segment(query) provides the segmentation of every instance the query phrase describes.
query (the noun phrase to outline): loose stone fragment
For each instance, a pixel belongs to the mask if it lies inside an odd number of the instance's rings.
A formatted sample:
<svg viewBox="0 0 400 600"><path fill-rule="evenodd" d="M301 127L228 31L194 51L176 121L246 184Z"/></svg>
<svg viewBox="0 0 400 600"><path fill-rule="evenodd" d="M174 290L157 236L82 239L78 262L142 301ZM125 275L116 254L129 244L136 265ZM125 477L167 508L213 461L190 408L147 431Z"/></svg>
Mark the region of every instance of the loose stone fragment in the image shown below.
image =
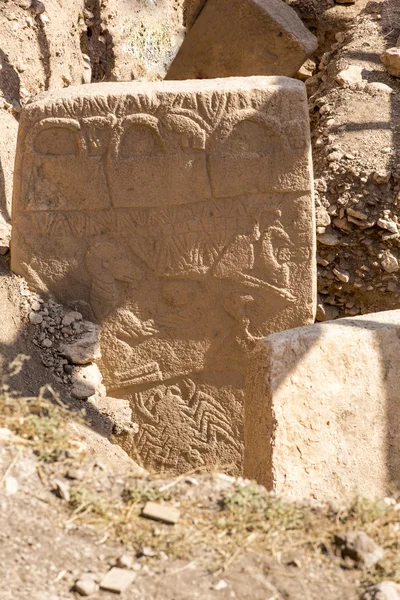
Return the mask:
<svg viewBox="0 0 400 600"><path fill-rule="evenodd" d="M54 490L59 497L63 499L67 502L69 502L71 497L70 492L70 488L68 484L69 483L67 483L57 479L53 481Z"/></svg>
<svg viewBox="0 0 400 600"><path fill-rule="evenodd" d="M93 331L89 331L77 340L73 342L61 344L60 347L60 353L64 356L71 362L78 365L84 365L101 358L101 353L99 339L99 329L97 328Z"/></svg>
<svg viewBox="0 0 400 600"><path fill-rule="evenodd" d="M294 76L305 61L317 49L317 40L305 27L293 9L280 0L208 0L187 35L167 74L166 79L197 79L239 76L266 75L279 75Z"/></svg>
<svg viewBox="0 0 400 600"><path fill-rule="evenodd" d="M335 534L335 543L339 548L343 559L344 558L349 558L362 567L368 569L375 565L384 555L384 550L375 543L373 539L364 532L356 531L351 532Z"/></svg>
<svg viewBox="0 0 400 600"><path fill-rule="evenodd" d="M370 587L365 591L361 597L361 600L400 600L400 584L390 581L384 581L376 585Z"/></svg>
<svg viewBox="0 0 400 600"><path fill-rule="evenodd" d="M336 268L335 269L334 267L333 272L339 280L345 283L349 282L350 278L350 276L348 272L347 271L343 271Z"/></svg>
<svg viewBox="0 0 400 600"><path fill-rule="evenodd" d="M152 502L147 502L142 512L142 516L167 523L172 524L176 524L180 517L180 511L174 507L164 504L160 504Z"/></svg>
<svg viewBox="0 0 400 600"><path fill-rule="evenodd" d="M388 49L382 54L380 58L386 69L390 74L396 77L400 77L400 47L396 46Z"/></svg>
<svg viewBox="0 0 400 600"><path fill-rule="evenodd" d="M364 68L362 66L352 65L341 71L336 75L336 80L342 87L354 85L358 83L361 83L363 79L362 74Z"/></svg>
<svg viewBox="0 0 400 600"><path fill-rule="evenodd" d="M134 558L130 555L124 554L117 559L116 564L117 567L127 569L131 569L133 565L134 562Z"/></svg>
<svg viewBox="0 0 400 600"><path fill-rule="evenodd" d="M398 227L395 222L388 220L386 220L381 218L377 220L377 225L381 228L385 229L394 234L398 233Z"/></svg>
<svg viewBox="0 0 400 600"><path fill-rule="evenodd" d="M41 324L43 322L43 318L42 315L38 314L35 312L31 312L29 315L29 319L32 324L37 325Z"/></svg>
<svg viewBox="0 0 400 600"><path fill-rule="evenodd" d="M77 581L76 582L74 588L81 596L89 596L93 594L97 591L98 587L95 581L93 581L89 579L82 579Z"/></svg>
<svg viewBox="0 0 400 600"><path fill-rule="evenodd" d="M136 577L136 573L127 569L122 569L117 567L113 567L100 582L100 588L109 591L116 593L122 593L132 584Z"/></svg>
<svg viewBox="0 0 400 600"><path fill-rule="evenodd" d="M393 273L398 271L400 267L399 266L398 260L389 250L382 252L381 262L382 266L385 271L389 273Z"/></svg>

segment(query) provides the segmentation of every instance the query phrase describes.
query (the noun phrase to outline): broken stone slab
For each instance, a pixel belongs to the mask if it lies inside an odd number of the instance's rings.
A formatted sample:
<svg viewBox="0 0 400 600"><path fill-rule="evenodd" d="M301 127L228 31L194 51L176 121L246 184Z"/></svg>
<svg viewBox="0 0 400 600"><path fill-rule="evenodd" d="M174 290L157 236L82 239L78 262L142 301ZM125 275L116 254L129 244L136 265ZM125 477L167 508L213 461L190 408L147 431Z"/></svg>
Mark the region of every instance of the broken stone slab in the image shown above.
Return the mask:
<svg viewBox="0 0 400 600"><path fill-rule="evenodd" d="M110 569L110 570L100 582L100 588L104 590L109 591L116 593L122 593L133 583L136 578L136 572L123 568L114 567Z"/></svg>
<svg viewBox="0 0 400 600"><path fill-rule="evenodd" d="M250 360L245 395L245 475L270 489L297 499L340 500L352 500L357 495L372 498L385 497L394 489L400 489L400 423L398 374L400 369L400 311L395 310L332 321L273 334L261 341Z"/></svg>
<svg viewBox="0 0 400 600"><path fill-rule="evenodd" d="M107 395L131 404L133 427L123 419L105 419L126 451L142 458L146 470L180 473L207 465L228 464L241 473L243 456L243 390L248 355L260 337L277 330L308 324L314 321L316 289L314 206L308 107L304 83L284 77L249 77L218 80L108 83L51 91L25 106L21 117L13 207L12 268L33 284L36 280L58 300L97 322L97 329L81 334L89 323L68 315L65 335L78 336L77 341L63 341L59 352L75 365L99 360Z"/></svg>
<svg viewBox="0 0 400 600"><path fill-rule="evenodd" d="M303 64L317 49L317 40L305 27L293 9L280 0L208 0L189 31L167 73L166 79L199 79L238 76L267 75L277 75L294 76Z"/></svg>
<svg viewBox="0 0 400 600"><path fill-rule="evenodd" d="M173 507L166 504L162 504L153 502L147 502L142 511L142 516L155 520L164 522L170 524L176 524L180 517L180 511Z"/></svg>

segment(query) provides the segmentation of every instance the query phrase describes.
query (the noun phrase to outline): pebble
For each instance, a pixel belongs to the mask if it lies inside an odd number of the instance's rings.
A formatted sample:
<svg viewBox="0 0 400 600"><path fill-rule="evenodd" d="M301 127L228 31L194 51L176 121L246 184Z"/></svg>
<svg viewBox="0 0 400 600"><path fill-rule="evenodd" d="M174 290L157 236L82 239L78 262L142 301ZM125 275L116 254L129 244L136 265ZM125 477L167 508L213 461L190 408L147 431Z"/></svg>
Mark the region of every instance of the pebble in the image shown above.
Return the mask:
<svg viewBox="0 0 400 600"><path fill-rule="evenodd" d="M42 307L41 303L38 301L33 301L31 305L31 309L34 311L40 311Z"/></svg>
<svg viewBox="0 0 400 600"><path fill-rule="evenodd" d="M76 591L82 596L89 596L95 593L97 593L96 592L98 588L97 584L93 581L89 579L81 579L77 581L76 581L74 586Z"/></svg>
<svg viewBox="0 0 400 600"><path fill-rule="evenodd" d="M51 348L53 344L51 340L48 338L44 338L42 342L42 346L46 348Z"/></svg>
<svg viewBox="0 0 400 600"><path fill-rule="evenodd" d="M56 493L59 497L63 499L67 502L69 502L71 497L70 495L70 491L69 484L66 483L60 480L57 479L53 481L53 488Z"/></svg>
<svg viewBox="0 0 400 600"><path fill-rule="evenodd" d="M221 579L214 585L213 589L217 591L221 591L227 588L228 586L227 582L225 580Z"/></svg>
<svg viewBox="0 0 400 600"><path fill-rule="evenodd" d="M396 77L400 77L400 47L395 46L395 47L390 48L383 53L380 58L387 71L392 75Z"/></svg>
<svg viewBox="0 0 400 600"><path fill-rule="evenodd" d="M335 535L335 543L340 549L342 558L348 558L354 561L357 565L367 569L371 568L383 558L384 554L384 550L374 542L374 540L363 531L350 531L350 532L338 534Z"/></svg>
<svg viewBox="0 0 400 600"><path fill-rule="evenodd" d="M345 87L354 85L362 82L363 80L362 74L364 67L357 65L352 65L342 70L337 74L335 78L337 82L341 87Z"/></svg>
<svg viewBox="0 0 400 600"><path fill-rule="evenodd" d="M16 494L18 490L18 481L15 477L11 476L8 476L5 481L5 493L8 497L9 496Z"/></svg>
<svg viewBox="0 0 400 600"><path fill-rule="evenodd" d="M377 220L377 226L381 228L385 229L394 234L398 233L398 229L397 224L393 221L380 218L380 219Z"/></svg>
<svg viewBox="0 0 400 600"><path fill-rule="evenodd" d="M127 569L131 569L133 565L134 561L134 559L131 555L125 554L119 557L116 562L116 566L120 568Z"/></svg>
<svg viewBox="0 0 400 600"><path fill-rule="evenodd" d="M393 273L398 271L400 267L397 258L388 250L384 252L383 251L381 260L382 268L388 273Z"/></svg>
<svg viewBox="0 0 400 600"><path fill-rule="evenodd" d="M31 312L29 315L29 320L32 324L36 325L40 325L43 321L43 319L42 315L41 315L36 312Z"/></svg>

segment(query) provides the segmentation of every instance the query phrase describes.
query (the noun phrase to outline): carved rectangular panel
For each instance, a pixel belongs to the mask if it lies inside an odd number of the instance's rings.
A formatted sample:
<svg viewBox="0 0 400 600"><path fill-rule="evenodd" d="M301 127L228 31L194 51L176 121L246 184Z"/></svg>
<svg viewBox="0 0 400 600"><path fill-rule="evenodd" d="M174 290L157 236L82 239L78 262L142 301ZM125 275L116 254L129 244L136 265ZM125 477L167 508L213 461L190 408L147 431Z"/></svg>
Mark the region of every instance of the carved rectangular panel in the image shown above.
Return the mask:
<svg viewBox="0 0 400 600"><path fill-rule="evenodd" d="M314 317L315 271L314 217L308 115L304 84L287 78L252 77L202 81L100 84L52 92L28 105L22 115L18 143L13 214L12 268L39 289L51 291L61 302L79 306L86 316L100 323L102 332L102 371L109 395L130 400L139 429L133 439L125 440L125 448L138 451L146 467L180 472L209 463L233 470L241 470L243 430L243 387L248 355L258 339L269 333L310 323Z"/></svg>

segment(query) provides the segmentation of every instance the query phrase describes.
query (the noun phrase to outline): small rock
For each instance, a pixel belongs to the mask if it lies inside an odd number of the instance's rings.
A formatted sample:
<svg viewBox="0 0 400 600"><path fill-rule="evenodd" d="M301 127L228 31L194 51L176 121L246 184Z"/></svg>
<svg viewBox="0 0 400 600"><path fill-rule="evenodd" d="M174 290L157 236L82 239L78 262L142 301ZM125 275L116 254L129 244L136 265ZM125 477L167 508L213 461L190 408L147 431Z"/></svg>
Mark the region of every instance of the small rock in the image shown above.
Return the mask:
<svg viewBox="0 0 400 600"><path fill-rule="evenodd" d="M74 342L61 344L60 349L60 353L68 359L72 364L83 365L95 361L101 358L101 355L99 339L99 328L93 324L93 331L88 331L79 339Z"/></svg>
<svg viewBox="0 0 400 600"><path fill-rule="evenodd" d="M221 579L214 585L213 589L217 591L220 591L226 589L228 586L227 582L225 580Z"/></svg>
<svg viewBox="0 0 400 600"><path fill-rule="evenodd" d="M173 507L165 504L161 504L153 502L147 502L142 511L142 516L167 523L172 524L176 524L180 517L180 511Z"/></svg>
<svg viewBox="0 0 400 600"><path fill-rule="evenodd" d="M82 596L89 596L93 594L97 591L98 587L97 584L89 579L81 579L77 581L76 581L74 586L75 590L76 591Z"/></svg>
<svg viewBox="0 0 400 600"><path fill-rule="evenodd" d="M125 569L131 569L133 565L134 561L134 559L131 555L125 554L118 558L116 562L116 566Z"/></svg>
<svg viewBox="0 0 400 600"><path fill-rule="evenodd" d="M87 382L79 381L75 381L71 388L71 395L77 399L84 400L90 397L96 393L96 389L91 383Z"/></svg>
<svg viewBox="0 0 400 600"><path fill-rule="evenodd" d="M343 154L341 152L337 151L332 151L327 157L328 162L335 162L339 161L343 158Z"/></svg>
<svg viewBox="0 0 400 600"><path fill-rule="evenodd" d="M11 440L12 439L14 435L12 431L10 429L6 428L0 428L0 442L7 441Z"/></svg>
<svg viewBox="0 0 400 600"><path fill-rule="evenodd" d="M321 206L320 206L316 208L316 225L319 227L326 227L330 225L331 219L325 207Z"/></svg>
<svg viewBox="0 0 400 600"><path fill-rule="evenodd" d="M323 322L336 319L339 315L339 310L337 307L324 304L321 303L317 305L316 320L320 322Z"/></svg>
<svg viewBox="0 0 400 600"><path fill-rule="evenodd" d="M31 308L32 310L38 312L36 311L40 311L42 306L40 302L36 301L34 301L33 303L32 301Z"/></svg>
<svg viewBox="0 0 400 600"><path fill-rule="evenodd" d="M332 233L324 233L320 235L318 235L318 241L322 244L328 246L333 246L340 245L341 241L339 237Z"/></svg>
<svg viewBox="0 0 400 600"><path fill-rule="evenodd" d="M397 259L389 250L382 252L381 262L382 266L385 271L389 273L393 273L398 271L400 267Z"/></svg>
<svg viewBox="0 0 400 600"><path fill-rule="evenodd" d="M372 178L376 184L385 184L389 182L392 174L390 170L387 171L377 172L372 173Z"/></svg>
<svg viewBox="0 0 400 600"><path fill-rule="evenodd" d="M390 581L384 581L376 585L370 587L365 591L361 597L361 600L400 600L400 585L394 582Z"/></svg>
<svg viewBox="0 0 400 600"><path fill-rule="evenodd" d="M360 211L350 208L347 208L346 211L347 214L355 218L360 220L365 221L368 219L368 215L365 214Z"/></svg>
<svg viewBox="0 0 400 600"><path fill-rule="evenodd" d="M143 546L141 550L141 555L150 558L155 556L156 554L154 550L152 548L147 546Z"/></svg>
<svg viewBox="0 0 400 600"><path fill-rule="evenodd" d="M362 74L364 67L356 65L352 65L344 69L337 74L335 79L340 86L344 87L354 85L362 82L363 79Z"/></svg>
<svg viewBox="0 0 400 600"><path fill-rule="evenodd" d="M60 480L57 479L53 481L53 491L61 498L68 502L70 501L70 489L68 484Z"/></svg>
<svg viewBox="0 0 400 600"><path fill-rule="evenodd" d="M122 593L132 584L136 577L136 572L126 569L122 569L117 567L113 567L105 576L100 583L100 588L109 591L116 593Z"/></svg>
<svg viewBox="0 0 400 600"><path fill-rule="evenodd" d="M392 75L396 77L400 77L400 47L392 47L387 50L382 54L380 58L387 71Z"/></svg>
<svg viewBox="0 0 400 600"><path fill-rule="evenodd" d="M29 315L29 320L32 324L37 325L41 324L43 321L43 316L35 312L31 312Z"/></svg>
<svg viewBox="0 0 400 600"><path fill-rule="evenodd" d="M335 544L339 547L343 559L349 558L362 567L368 569L375 565L384 555L384 550L375 543L365 532L355 531L335 535Z"/></svg>
<svg viewBox="0 0 400 600"><path fill-rule="evenodd" d="M84 470L72 468L67 471L66 476L68 479L77 480L83 480L84 478Z"/></svg>
<svg viewBox="0 0 400 600"><path fill-rule="evenodd" d="M18 490L18 482L16 478L12 476L8 476L5 481L5 494L8 496L16 494Z"/></svg>
<svg viewBox="0 0 400 600"><path fill-rule="evenodd" d="M348 283L350 279L350 274L346 271L340 271L339 269L335 268L334 267L333 272L339 280L345 283Z"/></svg>
<svg viewBox="0 0 400 600"><path fill-rule="evenodd" d="M393 221L380 218L380 219L377 220L377 226L384 229L389 231L391 233L396 234L398 233L398 229L397 224Z"/></svg>
<svg viewBox="0 0 400 600"><path fill-rule="evenodd" d="M44 348L48 348L52 347L53 344L51 340L47 338L44 338L41 344Z"/></svg>
<svg viewBox="0 0 400 600"><path fill-rule="evenodd" d="M367 85L365 89L366 91L372 94L376 93L387 94L393 94L394 92L393 88L392 88L386 84L379 82L372 82L368 84Z"/></svg>

